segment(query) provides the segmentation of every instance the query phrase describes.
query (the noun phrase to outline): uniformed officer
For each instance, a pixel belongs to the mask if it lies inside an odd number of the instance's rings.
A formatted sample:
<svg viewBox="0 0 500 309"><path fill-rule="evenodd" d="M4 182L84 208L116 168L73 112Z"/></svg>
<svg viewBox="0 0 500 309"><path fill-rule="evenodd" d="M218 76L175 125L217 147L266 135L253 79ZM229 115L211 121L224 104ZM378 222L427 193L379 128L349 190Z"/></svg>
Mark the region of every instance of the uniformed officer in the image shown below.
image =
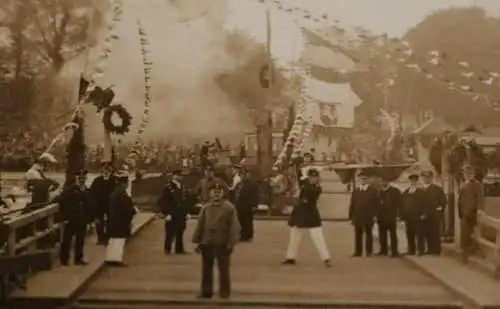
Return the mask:
<svg viewBox="0 0 500 309"><path fill-rule="evenodd" d="M370 175L367 171L363 171L358 175L360 186L354 189L351 195L351 199L349 209L349 219L354 227L355 241L355 248L353 257L360 257L363 253L363 237L364 239L365 256L371 256L373 252L373 226L375 217L380 207L380 195L377 189L370 185Z"/></svg>
<svg viewBox="0 0 500 309"><path fill-rule="evenodd" d="M166 185L158 202L160 209L165 220L165 231L164 250L166 254L170 254L172 245L175 239L175 254L187 254L184 248L183 237L186 226L186 222L190 206L185 188L182 182L182 175L179 169L173 171L171 180Z"/></svg>
<svg viewBox="0 0 500 309"><path fill-rule="evenodd" d="M108 227L107 225L109 217L110 200L111 195L115 189L116 185L116 178L112 175L113 167L110 162L105 162L102 166L101 175L95 178L92 183L90 189L93 202L93 215L96 225L96 229L98 241L98 244L103 245L107 244L109 236L108 235Z"/></svg>
<svg viewBox="0 0 500 309"><path fill-rule="evenodd" d="M90 194L88 188L86 187L87 171L83 169L76 174L75 183L65 188L63 192L54 200L60 204L60 212L61 218L64 223L63 234L60 249L60 261L62 265L68 265L70 256L70 252L73 247L74 254L73 258L76 265L86 265L84 258L84 245L86 228L90 218Z"/></svg>
<svg viewBox="0 0 500 309"><path fill-rule="evenodd" d="M444 208L447 206L447 200L444 191L441 187L433 183L433 179L434 175L432 171L425 171L421 174L423 183L422 190L422 194L423 202L425 206L423 220L428 252L426 253L433 255L441 255L441 225Z"/></svg>
<svg viewBox="0 0 500 309"><path fill-rule="evenodd" d="M422 195L422 191L419 187L419 174L412 174L408 177L411 185L402 193L403 206L401 215L401 219L405 221L405 229L408 247L407 254L412 255L418 254L420 256L425 253L425 238L423 222L424 218L424 209L425 207Z"/></svg>
<svg viewBox="0 0 500 309"><path fill-rule="evenodd" d="M254 211L258 206L260 199L260 194L258 185L252 178L251 173L247 171L247 172L243 174L243 179L237 186L234 192L234 201L237 211L239 221L241 228L241 236L240 241L245 242L251 242L254 236Z"/></svg>
<svg viewBox="0 0 500 309"><path fill-rule="evenodd" d="M194 231L192 240L197 246L197 252L200 252L202 256L202 280L200 298L212 298L213 294L213 273L214 261L217 260L219 275L219 296L222 298L229 298L231 290L230 287L230 257L235 245L237 244L240 236L240 228L235 207L224 198L226 186L221 182L215 182L210 185L210 193L211 199L201 210L199 219Z"/></svg>
<svg viewBox="0 0 500 309"><path fill-rule="evenodd" d="M391 185L388 181L382 180L380 192L380 207L377 216L377 223L379 230L380 251L378 255L384 256L388 255L388 235L390 239L390 248L392 257L399 257L398 244L397 225L397 221L400 216L402 205L401 193L399 189Z"/></svg>
<svg viewBox="0 0 500 309"><path fill-rule="evenodd" d="M477 212L484 207L485 195L482 183L475 179L475 172L474 168L470 166L466 166L464 169L464 174L465 182L460 188L458 200L458 209L461 226L461 239L462 261L467 262L469 257L472 253L472 234L477 223Z"/></svg>
<svg viewBox="0 0 500 309"><path fill-rule="evenodd" d="M324 238L321 219L318 207L318 200L321 194L322 189L320 185L320 176L318 170L314 168L309 168L306 177L300 184L300 189L299 200L292 210L288 224L290 227L290 235L286 258L282 261L282 265L295 265L302 234L303 230L308 230L311 238L326 268L331 267L330 260L330 255Z"/></svg>

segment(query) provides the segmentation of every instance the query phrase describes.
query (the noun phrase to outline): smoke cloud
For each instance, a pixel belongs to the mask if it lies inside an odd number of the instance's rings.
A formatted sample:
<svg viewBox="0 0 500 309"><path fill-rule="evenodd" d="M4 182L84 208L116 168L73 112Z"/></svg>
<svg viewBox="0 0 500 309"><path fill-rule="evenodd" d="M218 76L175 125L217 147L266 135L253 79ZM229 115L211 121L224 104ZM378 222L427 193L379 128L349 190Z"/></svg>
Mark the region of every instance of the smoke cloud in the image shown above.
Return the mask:
<svg viewBox="0 0 500 309"><path fill-rule="evenodd" d="M114 88L116 95L115 102L123 104L133 116L134 122L131 131L123 140L133 140L144 111L144 79L137 25L138 19L149 36L150 59L153 63L152 76L152 99L150 120L143 136L145 140L160 139L166 138L174 142L184 142L188 143L212 138L216 136L227 140L237 140L248 126L215 83L215 76L237 65L237 59L227 53L224 46L225 34L223 27L226 10L226 0L201 1L197 0L150 0L146 3L142 1L125 0L123 19L117 29L120 39L115 45L109 61L105 79ZM87 137L89 142L102 143L102 126L100 122L100 115L95 115L95 110L90 106L87 115ZM89 60L80 59L71 66L81 66L84 61L90 71L93 62L98 56L100 47L96 46L91 52Z"/></svg>

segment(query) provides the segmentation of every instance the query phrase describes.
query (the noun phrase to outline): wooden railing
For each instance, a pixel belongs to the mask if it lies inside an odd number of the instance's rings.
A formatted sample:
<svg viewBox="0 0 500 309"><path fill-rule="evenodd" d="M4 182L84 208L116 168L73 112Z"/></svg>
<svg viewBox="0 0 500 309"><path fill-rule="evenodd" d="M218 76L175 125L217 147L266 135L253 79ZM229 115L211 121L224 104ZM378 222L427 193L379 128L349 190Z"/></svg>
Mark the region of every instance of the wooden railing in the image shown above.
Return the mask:
<svg viewBox="0 0 500 309"><path fill-rule="evenodd" d="M51 204L42 208L19 214L9 218L4 216L0 225L0 269L1 285L0 298L4 299L15 284L22 287L26 278L31 272L43 269L47 269L51 267L50 257L58 245L60 239L62 224L58 222L57 218L59 210L59 205L55 204Z"/></svg>

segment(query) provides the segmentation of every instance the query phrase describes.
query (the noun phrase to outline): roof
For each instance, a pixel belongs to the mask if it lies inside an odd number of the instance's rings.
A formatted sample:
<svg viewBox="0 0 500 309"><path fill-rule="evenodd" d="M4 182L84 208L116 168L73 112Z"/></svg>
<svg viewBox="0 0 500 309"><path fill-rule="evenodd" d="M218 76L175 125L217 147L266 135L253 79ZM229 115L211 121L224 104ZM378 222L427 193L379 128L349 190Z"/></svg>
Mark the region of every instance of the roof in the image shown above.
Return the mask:
<svg viewBox="0 0 500 309"><path fill-rule="evenodd" d="M450 125L442 119L440 118L432 118L419 128L412 132L415 134L431 135L440 134L447 131L450 132L454 132L455 128Z"/></svg>
<svg viewBox="0 0 500 309"><path fill-rule="evenodd" d="M337 84L323 82L323 81L313 78L309 78L307 82L308 95L312 98L320 102L327 104L342 104L354 106L359 106L363 102L356 94L349 83L335 83Z"/></svg>

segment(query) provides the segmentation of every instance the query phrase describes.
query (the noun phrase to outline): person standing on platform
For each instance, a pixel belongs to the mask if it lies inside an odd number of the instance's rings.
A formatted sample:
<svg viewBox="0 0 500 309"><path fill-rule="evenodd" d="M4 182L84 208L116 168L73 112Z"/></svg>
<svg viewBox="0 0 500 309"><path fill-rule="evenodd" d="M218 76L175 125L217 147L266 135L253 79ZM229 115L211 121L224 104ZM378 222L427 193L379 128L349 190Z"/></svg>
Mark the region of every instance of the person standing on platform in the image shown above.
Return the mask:
<svg viewBox="0 0 500 309"><path fill-rule="evenodd" d="M351 195L349 210L349 219L354 227L355 247L353 257L359 257L363 255L363 239L364 241L364 247L366 256L371 256L373 252L373 230L374 220L380 207L380 195L379 191L370 185L369 180L370 175L366 171L362 171L359 175L359 180L360 186L354 189Z"/></svg>
<svg viewBox="0 0 500 309"><path fill-rule="evenodd" d="M197 246L196 252L201 253L202 257L202 274L201 293L197 296L200 298L213 298L213 273L214 261L217 260L219 275L219 296L222 298L229 298L231 292L230 275L230 257L232 252L240 237L240 228L235 207L224 198L226 186L221 182L211 183L210 190L211 199L202 209L196 226L194 231L192 240Z"/></svg>
<svg viewBox="0 0 500 309"><path fill-rule="evenodd" d="M219 181L219 180L215 175L213 167L210 166L205 169L204 173L205 173L204 177L199 181L198 190L198 201L202 204L206 204L210 199L210 191L209 189L212 183Z"/></svg>
<svg viewBox="0 0 500 309"><path fill-rule="evenodd" d="M186 254L183 241L183 237L186 226L186 222L189 210L189 205L187 197L187 193L182 183L182 175L180 170L174 170L172 174L172 178L164 188L158 203L162 213L162 216L165 220L165 231L164 248L165 254L171 254L172 249L172 245L175 239L175 254Z"/></svg>
<svg viewBox="0 0 500 309"><path fill-rule="evenodd" d="M421 188L419 188L419 174L412 174L409 176L410 186L402 193L403 206L401 216L405 223L405 230L408 244L407 255L413 255L417 254L420 256L424 255L425 249L424 216L424 211L425 207L423 199L423 193Z"/></svg>
<svg viewBox="0 0 500 309"><path fill-rule="evenodd" d="M388 238L390 238L390 243L391 257L399 257L397 227L397 221L400 216L402 207L402 196L399 189L391 185L388 181L382 180L380 192L380 207L377 216L377 222L379 234L380 251L377 255L382 256L388 256Z"/></svg>
<svg viewBox="0 0 500 309"><path fill-rule="evenodd" d="M251 173L247 171L247 172L243 174L243 178L239 185L236 187L235 192L234 199L239 221L241 228L241 235L240 242L252 242L254 235L254 210L259 206L260 194L258 185L252 178Z"/></svg>
<svg viewBox="0 0 500 309"><path fill-rule="evenodd" d="M115 177L112 175L113 167L110 162L104 162L102 166L101 175L94 179L91 185L90 190L92 196L94 211L93 209L93 214L96 225L96 229L98 241L98 245L106 245L108 242L108 228L107 223L109 215L110 199L112 194L115 189L116 183Z"/></svg>
<svg viewBox="0 0 500 309"><path fill-rule="evenodd" d="M424 231L425 231L428 254L435 255L441 255L441 219L444 209L447 204L446 196L443 189L439 186L433 183L434 175L432 171L424 171L421 176L423 181L422 194L423 202L425 206L424 213Z"/></svg>
<svg viewBox="0 0 500 309"><path fill-rule="evenodd" d="M62 265L68 265L70 257L70 252L72 248L74 252L74 261L75 265L84 265L88 264L84 260L84 244L87 225L89 222L91 211L91 198L90 193L86 185L87 175L87 171L83 169L76 174L75 183L65 188L60 195L55 198L54 202L59 203L60 207L60 212L61 218L64 223L59 259Z"/></svg>
<svg viewBox="0 0 500 309"><path fill-rule="evenodd" d="M115 177L116 182L114 191L111 195L109 202L108 225L108 234L109 240L105 262L109 265L124 266L123 256L126 239L130 237L132 232L132 220L136 213L136 210L132 200L127 191L129 177L127 172L121 170Z"/></svg>
<svg viewBox="0 0 500 309"><path fill-rule="evenodd" d="M318 170L311 168L307 172L307 178L301 181L300 188L299 200L292 210L288 224L290 227L290 237L286 257L282 262L283 265L295 265L302 234L303 230L307 229L314 244L320 256L324 263L325 267L330 267L330 255L323 235L322 224L318 207L318 200L321 194L322 189L320 185L320 176Z"/></svg>
<svg viewBox="0 0 500 309"><path fill-rule="evenodd" d="M470 166L466 166L464 169L464 174L465 182L460 189L458 199L458 209L461 226L461 242L460 240L462 255L462 261L466 263L473 252L472 243L472 234L477 223L477 211L484 208L485 197L484 190L482 183L475 179L475 172L474 168Z"/></svg>
<svg viewBox="0 0 500 309"><path fill-rule="evenodd" d="M26 188L29 193L31 193L31 199L30 203L26 206L26 210L23 212L27 212L42 208L49 204L51 199L50 194L58 189L59 185L56 181L45 176L44 172L45 166L41 160L37 160L33 166L27 174L27 183Z"/></svg>

